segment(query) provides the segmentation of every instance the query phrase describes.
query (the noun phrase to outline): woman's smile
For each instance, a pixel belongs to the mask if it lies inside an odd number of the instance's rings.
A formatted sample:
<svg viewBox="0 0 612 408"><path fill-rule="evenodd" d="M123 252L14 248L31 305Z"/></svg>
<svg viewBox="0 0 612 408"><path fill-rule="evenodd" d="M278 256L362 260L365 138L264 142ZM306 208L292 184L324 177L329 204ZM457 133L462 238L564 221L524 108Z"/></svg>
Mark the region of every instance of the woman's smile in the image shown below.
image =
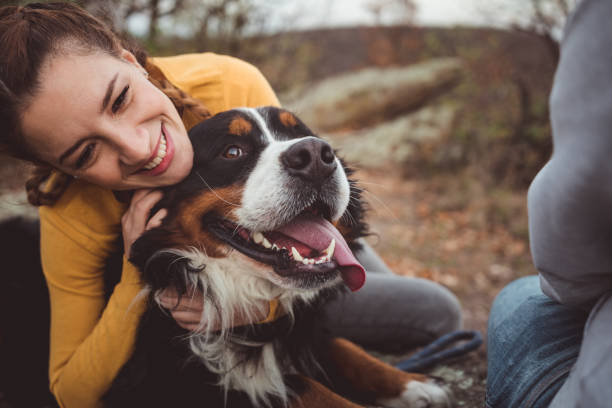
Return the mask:
<svg viewBox="0 0 612 408"><path fill-rule="evenodd" d="M149 160L140 171L144 174L151 176L156 176L165 172L168 168L174 156L174 145L171 137L165 129L164 125L162 122L160 137L155 150Z"/></svg>

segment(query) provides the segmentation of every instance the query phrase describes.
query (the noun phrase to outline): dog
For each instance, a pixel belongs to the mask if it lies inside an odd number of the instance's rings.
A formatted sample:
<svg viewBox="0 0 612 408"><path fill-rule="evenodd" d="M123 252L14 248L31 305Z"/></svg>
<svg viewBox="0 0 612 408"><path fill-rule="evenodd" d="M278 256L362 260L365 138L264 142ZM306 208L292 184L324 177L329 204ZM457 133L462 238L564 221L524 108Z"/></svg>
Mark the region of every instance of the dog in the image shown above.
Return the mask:
<svg viewBox="0 0 612 408"><path fill-rule="evenodd" d="M321 326L321 305L345 291L358 289L365 283L365 271L352 253L359 249L358 238L368 234L359 190L350 177L352 173L327 142L317 136L293 113L276 107L239 108L220 113L192 128L189 133L194 150L194 165L188 177L177 185L164 188L163 197L152 212L165 207L169 212L160 226L147 231L131 246L131 261L139 268L148 291L149 306L141 321L133 355L121 370L104 399L108 407L263 407L346 408L372 403L388 407L451 407L449 392L424 375L405 373L377 360L346 339L332 338ZM183 296L190 296L195 289L203 292L204 306L200 330L189 332L180 328L164 309L159 307L158 294L172 286ZM273 312L265 322L235 327L232 318L240 314L256 322L255 311L267 304Z"/></svg>

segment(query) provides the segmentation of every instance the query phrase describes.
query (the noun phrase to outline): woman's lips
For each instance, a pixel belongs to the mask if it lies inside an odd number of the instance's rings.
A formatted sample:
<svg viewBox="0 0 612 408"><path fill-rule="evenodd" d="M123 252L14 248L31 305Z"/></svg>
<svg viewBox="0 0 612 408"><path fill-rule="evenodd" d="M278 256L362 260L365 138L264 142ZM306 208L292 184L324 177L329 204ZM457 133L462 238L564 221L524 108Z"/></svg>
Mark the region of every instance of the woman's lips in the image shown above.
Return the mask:
<svg viewBox="0 0 612 408"><path fill-rule="evenodd" d="M161 174L165 172L168 168L173 158L175 152L175 148L172 139L170 135L167 131L163 123L162 122L161 129L161 133L160 138L153 154L150 161L154 159L157 155L159 150L162 138L166 139L166 154L158 165L153 168L149 170L142 170L140 174L151 176L156 176Z"/></svg>

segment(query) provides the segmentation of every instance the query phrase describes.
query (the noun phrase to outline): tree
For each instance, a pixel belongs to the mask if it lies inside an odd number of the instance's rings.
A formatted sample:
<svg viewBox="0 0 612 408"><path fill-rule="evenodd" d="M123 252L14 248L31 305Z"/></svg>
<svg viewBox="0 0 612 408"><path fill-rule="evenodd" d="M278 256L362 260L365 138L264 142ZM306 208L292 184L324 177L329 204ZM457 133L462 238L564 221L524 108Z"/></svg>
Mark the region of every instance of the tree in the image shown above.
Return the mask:
<svg viewBox="0 0 612 408"><path fill-rule="evenodd" d="M569 15L579 0L497 0L484 0L487 4L480 7L484 14L492 24L538 36L545 40L554 59L558 62L559 56L559 43L565 23Z"/></svg>
<svg viewBox="0 0 612 408"><path fill-rule="evenodd" d="M366 9L374 16L377 25L390 24L413 24L417 11L417 7L414 0L371 0L365 4Z"/></svg>

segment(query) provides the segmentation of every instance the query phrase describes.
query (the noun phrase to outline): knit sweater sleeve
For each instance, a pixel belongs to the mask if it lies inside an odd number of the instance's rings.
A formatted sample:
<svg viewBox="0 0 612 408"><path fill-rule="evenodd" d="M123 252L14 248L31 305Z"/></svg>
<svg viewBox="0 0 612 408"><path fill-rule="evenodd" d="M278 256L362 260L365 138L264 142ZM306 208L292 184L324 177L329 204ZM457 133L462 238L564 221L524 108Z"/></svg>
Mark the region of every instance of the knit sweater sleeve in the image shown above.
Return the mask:
<svg viewBox="0 0 612 408"><path fill-rule="evenodd" d="M104 275L106 261L112 252L118 250L117 244L119 237L122 208L109 191L77 181L64 194L58 203L52 207L42 207L40 211L41 229L41 254L43 268L49 289L51 309L50 358L50 388L61 407L95 407L123 364L127 361L132 350L136 328L145 303L136 297L141 289L138 273L133 265L124 260L122 275L107 303L104 290Z"/></svg>

